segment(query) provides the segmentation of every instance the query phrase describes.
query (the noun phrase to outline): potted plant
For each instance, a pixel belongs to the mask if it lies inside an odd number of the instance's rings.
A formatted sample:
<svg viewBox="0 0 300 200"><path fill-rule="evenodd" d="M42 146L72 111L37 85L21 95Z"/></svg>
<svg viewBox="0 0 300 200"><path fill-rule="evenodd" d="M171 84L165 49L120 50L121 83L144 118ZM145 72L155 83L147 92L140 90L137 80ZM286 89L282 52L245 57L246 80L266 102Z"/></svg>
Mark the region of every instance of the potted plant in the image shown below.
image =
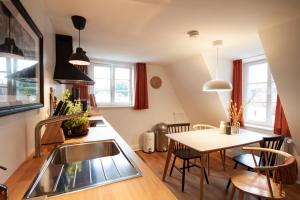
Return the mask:
<svg viewBox="0 0 300 200"><path fill-rule="evenodd" d="M75 136L86 135L88 132L88 128L89 122L87 113L86 113L81 117L80 117L65 121L62 126L64 133L66 137ZM75 100L73 103L70 99L70 94L69 90L65 90L63 94L63 98L62 101L66 103L67 103L67 107L68 109L67 114L74 114L82 112L82 105L80 101L81 100Z"/></svg>

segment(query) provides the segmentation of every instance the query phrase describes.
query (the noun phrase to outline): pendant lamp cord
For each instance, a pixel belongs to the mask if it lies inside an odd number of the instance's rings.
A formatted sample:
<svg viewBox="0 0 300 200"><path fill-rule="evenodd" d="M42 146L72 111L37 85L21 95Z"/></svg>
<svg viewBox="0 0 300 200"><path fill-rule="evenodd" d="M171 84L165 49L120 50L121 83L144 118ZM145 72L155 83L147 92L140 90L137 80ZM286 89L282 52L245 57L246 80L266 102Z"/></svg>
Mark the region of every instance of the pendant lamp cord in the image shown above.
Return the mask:
<svg viewBox="0 0 300 200"><path fill-rule="evenodd" d="M9 26L8 30L9 28L9 38L11 38L11 17L9 15L9 24L8 24Z"/></svg>
<svg viewBox="0 0 300 200"><path fill-rule="evenodd" d="M218 72L219 62L219 47L215 48L217 49L217 64L215 72L215 78L217 81L218 76Z"/></svg>
<svg viewBox="0 0 300 200"><path fill-rule="evenodd" d="M79 49L80 47L80 28L79 30Z"/></svg>

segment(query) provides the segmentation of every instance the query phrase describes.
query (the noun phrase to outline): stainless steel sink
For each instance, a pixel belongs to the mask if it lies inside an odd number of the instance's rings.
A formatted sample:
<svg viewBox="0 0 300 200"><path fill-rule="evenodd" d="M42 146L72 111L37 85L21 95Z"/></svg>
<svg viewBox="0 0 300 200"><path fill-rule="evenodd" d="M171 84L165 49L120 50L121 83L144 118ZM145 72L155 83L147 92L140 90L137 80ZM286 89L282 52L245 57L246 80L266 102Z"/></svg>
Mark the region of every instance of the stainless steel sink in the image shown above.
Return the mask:
<svg viewBox="0 0 300 200"><path fill-rule="evenodd" d="M90 160L101 157L114 156L120 153L120 152L118 148L114 142L110 141L106 141L102 142L93 143L85 144L77 144L60 147L56 152L52 163L55 164L62 165L67 163L71 163L86 160Z"/></svg>
<svg viewBox="0 0 300 200"><path fill-rule="evenodd" d="M46 195L47 196L51 196L60 195L69 192L85 189L91 187L102 185L119 181L136 177L141 176L141 172L128 157L127 157L114 140L105 140L107 141L102 141L83 143L62 145L58 147L52 152L47 161L27 192L24 197L24 199Z"/></svg>

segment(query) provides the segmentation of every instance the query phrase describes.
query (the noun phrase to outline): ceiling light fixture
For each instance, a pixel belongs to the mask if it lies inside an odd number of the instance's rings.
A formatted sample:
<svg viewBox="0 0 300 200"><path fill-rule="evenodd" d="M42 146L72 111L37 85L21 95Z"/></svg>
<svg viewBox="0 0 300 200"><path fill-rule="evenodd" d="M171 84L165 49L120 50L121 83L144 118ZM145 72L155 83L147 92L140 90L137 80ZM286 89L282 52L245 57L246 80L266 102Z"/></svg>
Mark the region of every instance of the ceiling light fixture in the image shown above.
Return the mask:
<svg viewBox="0 0 300 200"><path fill-rule="evenodd" d="M0 55L4 57L8 57L20 59L20 58L24 58L24 55L22 50L16 45L14 40L11 36L11 18L13 17L11 13L3 3L0 4L2 4L1 6L5 15L8 17L8 37L6 37L3 44L0 44Z"/></svg>
<svg viewBox="0 0 300 200"><path fill-rule="evenodd" d="M232 90L232 86L230 82L225 80L218 80L217 76L217 72L219 65L219 47L221 47L223 43L223 41L221 40L216 40L214 41L213 42L213 46L216 47L217 51L217 59L216 74L215 72L216 76L215 79L208 81L203 85L202 90L206 92L215 92L230 91Z"/></svg>
<svg viewBox="0 0 300 200"><path fill-rule="evenodd" d="M88 65L90 64L90 60L89 59L86 55L86 53L80 46L80 31L84 29L86 23L86 19L84 17L75 15L71 17L74 27L78 30L79 34L79 47L76 48L76 52L72 54L69 60L69 64L70 63L74 65Z"/></svg>

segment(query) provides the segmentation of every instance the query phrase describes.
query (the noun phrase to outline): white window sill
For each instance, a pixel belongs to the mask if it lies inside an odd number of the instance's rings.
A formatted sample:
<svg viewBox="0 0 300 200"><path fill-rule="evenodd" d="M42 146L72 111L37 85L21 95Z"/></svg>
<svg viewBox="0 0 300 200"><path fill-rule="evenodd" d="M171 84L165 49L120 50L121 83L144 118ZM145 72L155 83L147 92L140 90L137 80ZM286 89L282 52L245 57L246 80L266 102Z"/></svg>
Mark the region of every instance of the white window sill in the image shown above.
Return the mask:
<svg viewBox="0 0 300 200"><path fill-rule="evenodd" d="M100 105L96 107L99 109L113 109L116 108L114 109L121 108L132 108L135 106L131 105Z"/></svg>
<svg viewBox="0 0 300 200"><path fill-rule="evenodd" d="M254 130L260 131L268 133L273 134L273 128L271 127L258 125L250 124L245 123L244 129L245 127L245 129Z"/></svg>

